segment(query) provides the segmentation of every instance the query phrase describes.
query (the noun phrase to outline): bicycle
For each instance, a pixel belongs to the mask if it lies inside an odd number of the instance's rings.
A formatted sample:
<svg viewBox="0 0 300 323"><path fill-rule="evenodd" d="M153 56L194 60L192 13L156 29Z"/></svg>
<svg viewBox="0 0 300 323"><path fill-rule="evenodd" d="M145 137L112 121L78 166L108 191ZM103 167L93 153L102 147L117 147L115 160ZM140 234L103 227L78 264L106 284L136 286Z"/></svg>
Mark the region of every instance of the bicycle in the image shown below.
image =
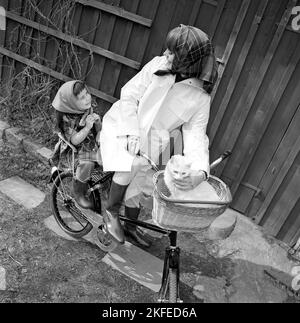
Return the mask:
<svg viewBox="0 0 300 323"><path fill-rule="evenodd" d="M71 236L78 239L90 234L99 248L105 252L111 252L118 246L118 242L115 241L106 230L102 215L104 211L103 200L109 189L114 172L103 172L101 168L95 169L88 183L90 188L89 190L90 198L92 198L95 206L95 210L90 210L82 209L76 202L72 194L72 182L76 169L75 155L77 151L75 147L65 140L63 136L59 134L60 140L71 149L71 166L65 170L61 170L56 167L52 167L51 178L53 185L51 191L51 205L54 215L56 221L62 230ZM177 231L168 229L155 225L140 221L131 220L120 215L120 221L131 223L143 228L168 236L170 244L166 249L162 277L162 282L158 297L158 302L167 302L171 303L182 302L179 293L180 265L180 249L177 245ZM231 152L226 152L210 166L212 170L214 168L231 154ZM158 175L161 173L155 163L144 154L139 154L146 159ZM165 196L161 195L161 199L168 200ZM178 201L184 204L185 201ZM228 206L231 201L225 204Z"/></svg>

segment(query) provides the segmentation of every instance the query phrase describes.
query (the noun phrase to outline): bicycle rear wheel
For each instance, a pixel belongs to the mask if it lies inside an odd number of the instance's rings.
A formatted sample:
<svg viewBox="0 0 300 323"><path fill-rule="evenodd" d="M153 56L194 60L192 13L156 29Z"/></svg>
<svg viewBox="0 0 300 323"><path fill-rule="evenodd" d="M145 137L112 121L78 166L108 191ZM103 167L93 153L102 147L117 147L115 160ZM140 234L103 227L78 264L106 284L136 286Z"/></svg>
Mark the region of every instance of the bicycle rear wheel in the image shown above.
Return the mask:
<svg viewBox="0 0 300 323"><path fill-rule="evenodd" d="M56 220L61 229L69 235L75 238L80 238L84 236L90 232L92 228L92 224L87 221L82 211L76 206L75 199L73 195L72 190L73 172L65 172L58 175L53 184L51 191L51 206Z"/></svg>

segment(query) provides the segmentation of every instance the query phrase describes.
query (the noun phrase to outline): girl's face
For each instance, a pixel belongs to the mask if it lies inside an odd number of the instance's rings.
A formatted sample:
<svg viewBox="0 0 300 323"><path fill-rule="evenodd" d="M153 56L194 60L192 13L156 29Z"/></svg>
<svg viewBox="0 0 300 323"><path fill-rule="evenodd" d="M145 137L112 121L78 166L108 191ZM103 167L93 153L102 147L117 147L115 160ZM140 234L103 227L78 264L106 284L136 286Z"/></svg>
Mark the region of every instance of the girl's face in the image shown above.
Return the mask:
<svg viewBox="0 0 300 323"><path fill-rule="evenodd" d="M83 89L77 96L77 101L78 105L81 110L87 110L91 108L92 99L91 94L86 90L88 89Z"/></svg>
<svg viewBox="0 0 300 323"><path fill-rule="evenodd" d="M168 49L164 52L164 55L166 58L169 64L172 65L173 62L175 57L175 54Z"/></svg>

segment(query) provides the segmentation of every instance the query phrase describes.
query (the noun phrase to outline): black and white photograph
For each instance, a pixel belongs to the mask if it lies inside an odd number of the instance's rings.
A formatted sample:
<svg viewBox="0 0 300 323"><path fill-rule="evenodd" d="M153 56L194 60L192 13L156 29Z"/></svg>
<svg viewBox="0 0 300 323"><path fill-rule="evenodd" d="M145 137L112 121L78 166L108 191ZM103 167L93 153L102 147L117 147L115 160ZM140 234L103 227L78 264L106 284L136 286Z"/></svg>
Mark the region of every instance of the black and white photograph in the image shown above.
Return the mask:
<svg viewBox="0 0 300 323"><path fill-rule="evenodd" d="M91 321L165 319L200 320L206 304L300 304L300 0L0 0L0 310L9 304L88 304L94 307L61 309L66 320L80 318ZM28 317L42 318L28 307ZM9 307L10 320L19 313ZM58 317L51 311L41 320Z"/></svg>

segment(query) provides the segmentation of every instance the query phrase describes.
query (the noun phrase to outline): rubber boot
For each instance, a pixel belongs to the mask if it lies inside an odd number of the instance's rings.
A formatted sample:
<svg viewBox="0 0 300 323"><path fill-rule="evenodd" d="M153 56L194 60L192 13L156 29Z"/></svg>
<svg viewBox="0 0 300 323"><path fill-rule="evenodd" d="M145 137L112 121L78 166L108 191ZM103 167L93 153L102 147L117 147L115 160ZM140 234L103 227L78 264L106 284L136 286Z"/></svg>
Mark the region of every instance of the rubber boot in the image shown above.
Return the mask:
<svg viewBox="0 0 300 323"><path fill-rule="evenodd" d="M105 213L103 218L106 226L107 230L112 237L121 244L124 244L125 240L124 231L119 218L119 211L128 185L123 186L116 183L113 180L110 189L109 197Z"/></svg>
<svg viewBox="0 0 300 323"><path fill-rule="evenodd" d="M136 225L134 224L128 223L126 222L124 226L124 231L126 236L130 238L137 244L145 248L149 248L152 244L150 240L145 237L142 232L138 230ZM140 208L132 208L125 206L125 217L131 220L137 220L140 212Z"/></svg>
<svg viewBox="0 0 300 323"><path fill-rule="evenodd" d="M74 196L76 201L79 205L80 206L85 209L94 209L94 205L93 201L86 196L87 192L89 188L88 184L77 179L73 179L73 190Z"/></svg>

